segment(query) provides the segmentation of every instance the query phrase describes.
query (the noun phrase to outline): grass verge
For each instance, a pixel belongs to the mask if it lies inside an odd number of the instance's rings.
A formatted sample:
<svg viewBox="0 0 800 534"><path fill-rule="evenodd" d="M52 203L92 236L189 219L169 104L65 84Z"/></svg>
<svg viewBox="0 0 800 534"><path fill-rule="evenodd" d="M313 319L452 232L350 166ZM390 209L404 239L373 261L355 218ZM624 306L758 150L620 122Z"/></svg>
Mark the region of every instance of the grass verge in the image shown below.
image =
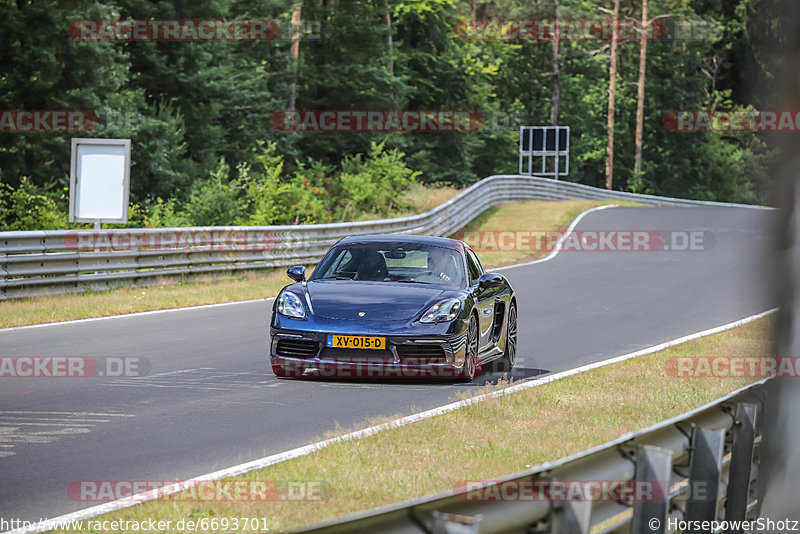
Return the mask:
<svg viewBox="0 0 800 534"><path fill-rule="evenodd" d="M206 502L191 498L191 494L146 503L99 517L100 520L122 520L131 521L263 517L258 526L280 531L456 487L468 480L481 480L520 471L535 465L573 454L701 406L755 380L747 378L674 378L666 371L668 358L684 356L763 356L771 353L773 317L767 317L732 330L688 342L668 349L502 397L494 398L442 415L354 441L338 443L307 456L284 462L235 479L275 484L287 481L329 488L324 500L297 500Z"/></svg>
<svg viewBox="0 0 800 534"><path fill-rule="evenodd" d="M285 268L266 271L250 272L219 278L204 276L178 280L163 280L149 287L115 289L107 291L43 296L32 298L0 301L0 328L50 322L54 322L138 312L271 297L291 281L285 275ZM555 230L565 228L574 217L586 209L611 202L575 201L529 201L499 206L486 212L468 225L465 230ZM486 269L542 257L547 252L489 252L479 255ZM428 194L427 204L420 204L422 211L430 204L437 205L455 194L455 190L444 189L434 195ZM408 194L423 195L416 188Z"/></svg>

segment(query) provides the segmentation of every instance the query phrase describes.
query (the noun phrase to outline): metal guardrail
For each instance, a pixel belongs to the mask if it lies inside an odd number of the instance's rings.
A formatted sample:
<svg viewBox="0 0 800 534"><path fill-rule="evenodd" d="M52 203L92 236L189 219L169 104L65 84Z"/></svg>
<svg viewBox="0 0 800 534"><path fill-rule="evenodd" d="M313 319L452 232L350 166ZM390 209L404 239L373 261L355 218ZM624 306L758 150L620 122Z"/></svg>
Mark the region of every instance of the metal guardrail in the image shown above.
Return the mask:
<svg viewBox="0 0 800 534"><path fill-rule="evenodd" d="M633 534L674 532L679 521L713 521L754 519L758 514L760 504L755 496L759 462L758 448L761 442L761 423L765 405L764 384L768 380L762 380L690 412L576 455L504 478L494 479L477 492L470 486L350 516L310 527L299 532L324 534L380 532L386 534L486 534L492 533L549 534L577 534L600 533ZM663 489L646 498L589 500L539 498L535 491L530 499L502 499L510 486L514 491L537 484L552 487L553 481L584 483L608 481L630 482ZM690 528L685 532L720 532L722 528L712 529ZM479 498L487 495L502 496L498 499Z"/></svg>
<svg viewBox="0 0 800 534"><path fill-rule="evenodd" d="M299 226L203 227L139 229L80 230L0 232L0 300L50 293L59 293L151 284L159 279L194 274L268 268L316 262L332 244L343 237L356 234L382 233L424 234L442 236L451 235L488 208L504 202L527 199L562 200L566 199L625 200L654 205L673 206L735 206L739 205L678 199L605 190L574 183L529 176L499 175L481 180L452 199L427 212L413 216L392 219Z"/></svg>

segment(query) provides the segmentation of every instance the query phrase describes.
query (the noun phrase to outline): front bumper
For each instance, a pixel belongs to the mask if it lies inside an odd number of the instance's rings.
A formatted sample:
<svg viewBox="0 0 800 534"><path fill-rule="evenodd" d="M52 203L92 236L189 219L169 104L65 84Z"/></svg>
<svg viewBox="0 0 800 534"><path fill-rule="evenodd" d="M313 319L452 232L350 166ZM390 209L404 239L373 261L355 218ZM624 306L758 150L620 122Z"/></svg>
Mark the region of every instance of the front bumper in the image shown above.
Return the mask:
<svg viewBox="0 0 800 534"><path fill-rule="evenodd" d="M466 351L465 334L437 335L412 335L382 334L378 332L350 332L349 335L363 335L386 337L386 350L333 349L326 346L328 332L316 332L296 330L282 330L270 328L270 360L274 373L279 376L312 376L334 378L412 379L417 378L458 378L462 370Z"/></svg>

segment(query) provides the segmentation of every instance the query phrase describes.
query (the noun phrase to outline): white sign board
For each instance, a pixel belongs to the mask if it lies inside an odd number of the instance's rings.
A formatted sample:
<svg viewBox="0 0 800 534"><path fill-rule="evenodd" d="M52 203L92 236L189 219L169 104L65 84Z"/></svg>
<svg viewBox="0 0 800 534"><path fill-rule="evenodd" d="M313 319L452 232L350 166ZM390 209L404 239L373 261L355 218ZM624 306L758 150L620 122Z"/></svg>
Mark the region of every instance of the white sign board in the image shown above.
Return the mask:
<svg viewBox="0 0 800 534"><path fill-rule="evenodd" d="M70 209L69 222L128 223L128 214L130 165L130 139L77 139L73 138L72 143L70 189Z"/></svg>

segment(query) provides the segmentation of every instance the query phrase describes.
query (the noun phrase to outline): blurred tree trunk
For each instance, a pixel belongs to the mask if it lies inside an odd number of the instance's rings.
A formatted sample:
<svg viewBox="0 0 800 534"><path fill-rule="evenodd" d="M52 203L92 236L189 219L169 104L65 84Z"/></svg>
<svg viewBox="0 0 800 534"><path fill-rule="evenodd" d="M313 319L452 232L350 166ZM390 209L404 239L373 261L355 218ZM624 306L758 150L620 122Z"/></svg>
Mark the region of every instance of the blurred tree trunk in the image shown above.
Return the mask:
<svg viewBox="0 0 800 534"><path fill-rule="evenodd" d="M559 32L556 32L552 44L552 59L553 79L552 96L550 114L550 122L553 126L557 125L558 120L561 92L561 84L559 62ZM554 15L556 27L558 26L560 19L560 9L559 0L554 0L554 6L555 10Z"/></svg>
<svg viewBox="0 0 800 534"><path fill-rule="evenodd" d="M608 132L608 140L606 166L606 189L612 189L613 177L614 134L615 118L615 104L616 88L617 66L617 50L618 46L619 26L620 0L615 0L614 4L612 36L610 58L610 74L609 91L607 128Z"/></svg>
<svg viewBox="0 0 800 534"><path fill-rule="evenodd" d="M288 109L291 111L295 110L296 100L297 77L299 54L299 48L301 33L300 29L301 19L302 1L295 2L295 8L291 18L292 24L292 39L291 52L293 64L292 78L290 84L290 90L288 102Z"/></svg>
<svg viewBox="0 0 800 534"><path fill-rule="evenodd" d="M645 94L645 79L647 47L648 7L648 0L642 0L642 19L640 41L640 53L639 72L637 96L637 107L635 137L635 153L634 176L633 181L637 186L641 184L642 162L643 124L643 113Z"/></svg>
<svg viewBox="0 0 800 534"><path fill-rule="evenodd" d="M554 15L556 31L552 43L552 57L551 62L553 79L552 88L552 95L550 113L550 124L556 127L558 121L561 93L561 85L559 61L559 46L560 32L558 26L560 22L560 7L559 0L554 0ZM557 178L558 174L558 169L557 158L553 157L550 162L551 171Z"/></svg>
<svg viewBox="0 0 800 534"><path fill-rule="evenodd" d="M384 4L385 22L387 29L387 37L388 59L388 69L390 76L394 76L393 53L392 26L391 14L390 13L388 0L384 0Z"/></svg>

